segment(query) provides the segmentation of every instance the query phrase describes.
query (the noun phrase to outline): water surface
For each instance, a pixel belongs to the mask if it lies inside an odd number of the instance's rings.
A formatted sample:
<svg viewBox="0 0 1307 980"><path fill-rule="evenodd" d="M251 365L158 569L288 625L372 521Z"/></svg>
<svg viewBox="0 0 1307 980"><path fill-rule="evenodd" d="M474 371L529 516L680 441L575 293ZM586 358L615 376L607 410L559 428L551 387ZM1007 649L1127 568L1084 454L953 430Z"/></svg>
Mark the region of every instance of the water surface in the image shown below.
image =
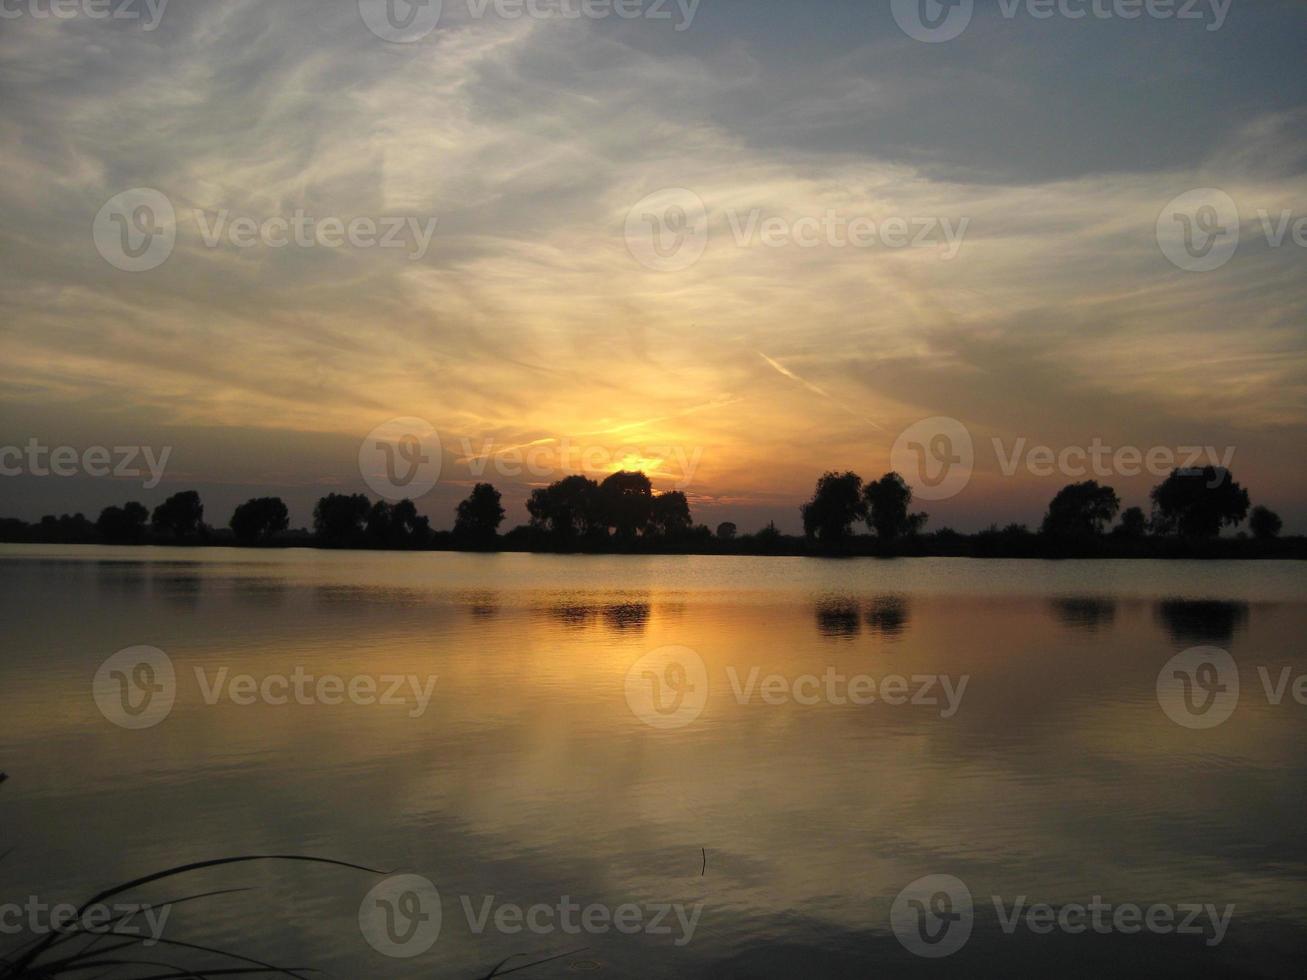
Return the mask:
<svg viewBox="0 0 1307 980"><path fill-rule="evenodd" d="M0 548L0 592L6 635L0 662L0 766L12 777L0 792L1 901L66 901L171 864L241 853L309 853L427 877L439 890L444 921L437 943L408 961L375 952L359 928L360 903L381 878L345 870L285 865L246 866L207 873L202 885L255 890L175 910L167 934L344 977L477 977L513 954L537 957L588 947L518 976L725 977L1061 974L1297 975L1307 933L1304 754L1307 709L1288 693L1274 705L1260 679L1307 674L1307 570L1294 563L1064 562L406 554L32 547ZM992 896L1006 902L1234 905L1227 933L1214 946L1198 935L1004 932ZM480 908L516 904L702 907L690 940L671 916L671 934L473 931L462 905ZM204 696L218 678L290 676L435 678L429 704L250 703ZM906 885L931 874L964 881L975 901L974 929L966 946L940 962L913 955L891 931L891 905ZM155 727L128 731L104 715L91 694L96 671L114 652L143 644L163 650L176 670L175 704ZM1158 704L1157 676L1175 655L1199 645L1228 650L1237 665L1241 696L1227 722L1205 730L1178 725ZM907 680L907 703L853 703L838 679ZM800 687L800 698L763 695L765 678L834 678L835 687ZM667 671L670 655L702 668L705 681L668 712L686 675ZM941 678L924 695L914 678Z"/></svg>

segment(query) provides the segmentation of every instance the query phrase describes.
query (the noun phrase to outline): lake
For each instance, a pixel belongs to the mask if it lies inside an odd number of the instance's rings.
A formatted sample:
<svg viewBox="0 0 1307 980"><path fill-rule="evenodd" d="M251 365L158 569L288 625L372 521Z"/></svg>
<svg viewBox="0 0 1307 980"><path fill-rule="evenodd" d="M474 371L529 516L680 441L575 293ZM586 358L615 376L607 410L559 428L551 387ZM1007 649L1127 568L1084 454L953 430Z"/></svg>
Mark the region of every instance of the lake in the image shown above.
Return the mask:
<svg viewBox="0 0 1307 980"><path fill-rule="evenodd" d="M1300 563L1068 562L417 554L3 546L0 551L3 616L0 826L0 930L43 929L36 903L78 902L103 887L182 863L236 855L315 855L385 872L286 862L234 864L134 892L155 902L215 889L249 888L172 908L160 935L343 977L481 977L554 956L517 976L693 977L1102 975L1298 976L1307 939L1307 683L1307 566ZM182 953L160 945L140 958L173 959Z"/></svg>

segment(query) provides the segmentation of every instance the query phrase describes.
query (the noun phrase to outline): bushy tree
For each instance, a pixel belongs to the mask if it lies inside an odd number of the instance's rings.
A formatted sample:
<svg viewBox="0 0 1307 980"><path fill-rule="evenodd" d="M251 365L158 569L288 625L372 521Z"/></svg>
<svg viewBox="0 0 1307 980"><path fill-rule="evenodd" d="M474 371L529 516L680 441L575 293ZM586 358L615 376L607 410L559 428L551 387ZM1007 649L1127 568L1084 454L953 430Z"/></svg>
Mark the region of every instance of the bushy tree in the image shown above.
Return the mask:
<svg viewBox="0 0 1307 980"><path fill-rule="evenodd" d="M414 503L407 499L394 504L382 500L373 505L367 517L366 530L367 537L375 547L397 549L420 547L428 544L431 535L429 519L418 514Z"/></svg>
<svg viewBox="0 0 1307 980"><path fill-rule="evenodd" d="M1278 537L1282 530L1283 523L1280 517L1274 512L1263 506L1259 505L1252 510L1250 517L1250 529L1256 539L1265 541Z"/></svg>
<svg viewBox="0 0 1307 980"><path fill-rule="evenodd" d="M230 520L229 525L236 539L240 544L253 546L265 543L278 534L286 530L289 525L289 515L287 506L280 498L272 497L252 499L236 508Z"/></svg>
<svg viewBox="0 0 1307 980"><path fill-rule="evenodd" d="M738 526L732 522L723 522L716 528L716 536L719 540L726 541L734 540L738 534Z"/></svg>
<svg viewBox="0 0 1307 980"><path fill-rule="evenodd" d="M668 538L676 538L684 535L690 531L693 525L692 516L685 493L678 491L672 491L653 498L649 525L656 533Z"/></svg>
<svg viewBox="0 0 1307 980"><path fill-rule="evenodd" d="M925 513L910 514L909 509L912 499L912 490L898 473L890 472L877 481L869 482L864 489L868 525L882 541L891 541L903 536L918 533L929 518Z"/></svg>
<svg viewBox="0 0 1307 980"><path fill-rule="evenodd" d="M534 490L526 506L533 526L551 531L564 542L594 533L603 526L599 498L599 484L583 475L572 475L545 488Z"/></svg>
<svg viewBox="0 0 1307 980"><path fill-rule="evenodd" d="M483 483L476 485L469 497L458 505L454 534L461 542L477 547L487 546L495 540L499 527L505 518L505 511L501 504L501 494L490 484Z"/></svg>
<svg viewBox="0 0 1307 980"><path fill-rule="evenodd" d="M1208 466L1201 468L1179 469L1172 472L1163 483L1154 488L1151 494L1153 505L1153 528L1157 533L1199 537L1215 537L1224 525L1236 526L1248 516L1249 502L1248 492L1238 484L1227 469Z"/></svg>
<svg viewBox="0 0 1307 980"><path fill-rule="evenodd" d="M345 546L356 543L361 539L372 512L372 504L366 496L361 494L348 495L331 494L320 499L314 509L314 531L322 544L333 547Z"/></svg>
<svg viewBox="0 0 1307 980"><path fill-rule="evenodd" d="M393 507L389 502L382 500L373 504L367 516L365 529L368 537L374 545L385 546L389 544L391 539L391 528Z"/></svg>
<svg viewBox="0 0 1307 980"><path fill-rule="evenodd" d="M432 535L429 518L419 514L413 501L406 499L394 505L391 514L391 528L392 536L396 537L403 547L423 547L429 543Z"/></svg>
<svg viewBox="0 0 1307 980"><path fill-rule="evenodd" d="M1060 490L1050 504L1041 529L1044 534L1056 537L1078 537L1099 535L1115 518L1120 508L1120 501L1113 488L1099 485L1096 481L1091 480L1069 485Z"/></svg>
<svg viewBox="0 0 1307 980"><path fill-rule="evenodd" d="M851 533L853 524L866 516L866 502L863 496L862 479L854 472L840 474L828 472L819 479L813 498L801 508L805 535L824 544L837 544L845 540Z"/></svg>
<svg viewBox="0 0 1307 980"><path fill-rule="evenodd" d="M1148 520L1142 508L1136 506L1129 508L1122 512L1118 526L1114 529L1113 534L1118 537L1135 540L1143 538L1147 534L1148 526Z"/></svg>
<svg viewBox="0 0 1307 980"><path fill-rule="evenodd" d="M599 500L605 526L614 530L619 539L630 540L647 530L652 514L653 502L652 485L645 473L622 471L611 475L599 485Z"/></svg>
<svg viewBox="0 0 1307 980"><path fill-rule="evenodd" d="M113 506L105 508L101 513L96 523L96 528L102 539L109 543L120 544L134 544L144 540L146 524L150 515L145 506L137 502L130 502L121 507Z"/></svg>
<svg viewBox="0 0 1307 980"><path fill-rule="evenodd" d="M151 522L155 532L177 539L193 536L199 533L203 519L204 507L197 491L187 491L175 494L154 509Z"/></svg>

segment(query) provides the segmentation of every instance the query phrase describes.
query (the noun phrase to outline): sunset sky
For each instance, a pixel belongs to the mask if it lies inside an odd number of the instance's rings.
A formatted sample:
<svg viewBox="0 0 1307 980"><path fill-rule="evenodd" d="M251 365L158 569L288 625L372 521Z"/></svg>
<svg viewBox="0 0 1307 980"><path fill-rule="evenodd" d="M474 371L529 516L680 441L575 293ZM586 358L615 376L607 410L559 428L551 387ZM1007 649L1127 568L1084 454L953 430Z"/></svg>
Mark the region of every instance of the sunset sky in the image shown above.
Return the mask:
<svg viewBox="0 0 1307 980"><path fill-rule="evenodd" d="M1273 0L1198 5L1206 20L1039 17L981 2L961 37L936 44L910 38L885 3L704 0L693 12L669 2L670 18L506 17L469 0L445 0L437 27L411 44L384 40L370 30L356 0L172 0L152 30L142 21L14 16L0 21L0 445L173 447L163 482L147 491L138 479L0 476L0 515L30 519L199 488L217 526L248 496L283 495L303 525L318 495L366 490L357 459L366 434L394 417L429 420L445 451L441 483L418 504L442 528L476 477L469 454L536 447L542 461L565 440L605 464L647 469L659 490L684 488L700 521L799 528L798 507L823 469L885 473L898 434L923 418L958 419L975 438L975 477L955 498L922 504L936 528L1037 521L1066 475L1004 474L992 441L1013 447L1214 447L1257 502L1281 512L1288 532L1307 532L1307 246L1292 230L1307 213L1307 3ZM159 267L132 274L105 261L91 230L105 202L134 187L157 190L176 208L176 248ZM1238 206L1240 243L1230 261L1206 273L1178 268L1158 245L1159 216L1179 194L1216 187ZM404 248L206 244L220 215L262 222L302 213L315 219L404 218ZM629 233L636 203L679 187L707 209L703 256L682 268L657 268ZM525 494L580 467L563 463L552 476L516 473L510 456L481 475L505 492L510 526L526 521ZM964 231L957 246L895 247L885 220ZM1126 505L1143 504L1156 477L1110 476ZM750 217L816 233L806 242L747 233ZM859 218L884 230L869 247L838 243ZM424 252L412 228L437 222Z"/></svg>

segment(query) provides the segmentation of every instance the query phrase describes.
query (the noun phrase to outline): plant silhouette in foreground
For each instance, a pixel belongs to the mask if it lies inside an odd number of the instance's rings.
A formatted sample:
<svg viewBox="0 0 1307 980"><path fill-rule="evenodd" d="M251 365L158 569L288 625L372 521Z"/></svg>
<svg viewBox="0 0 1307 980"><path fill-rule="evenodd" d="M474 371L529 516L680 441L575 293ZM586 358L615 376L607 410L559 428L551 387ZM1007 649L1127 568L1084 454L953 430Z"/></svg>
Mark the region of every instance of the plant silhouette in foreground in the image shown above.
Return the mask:
<svg viewBox="0 0 1307 980"><path fill-rule="evenodd" d="M78 907L68 926L35 937L0 959L0 980L33 980L90 974L103 977L120 974L121 970L157 970L146 975L152 980L169 978L270 974L299 977L310 968L279 966L212 946L118 931L132 912L120 914L105 923L88 924L88 912L113 899L150 884L221 866L264 861L301 862L331 865L379 875L381 871L334 860L295 855L247 855L186 864L129 881L100 892ZM150 909L164 909L201 900L249 890L242 887L198 892L155 905ZM190 966L181 960L192 958L198 952L218 959L218 966ZM163 948L157 955L145 945L147 941Z"/></svg>
<svg viewBox="0 0 1307 980"><path fill-rule="evenodd" d="M88 913L93 909L103 909L107 902L149 885L224 866L261 862L292 862L318 864L382 875L388 872L340 861L303 855L246 855L185 864L129 881L102 891L80 905L67 925L20 942L13 951L0 951L0 980L56 980L60 978L91 977L101 980L133 976L138 980L198 980L216 976L267 975L306 979L304 974L321 972L312 968L281 966L208 945L124 931L125 921L140 909L160 910L207 899L249 891L248 887L200 891L157 904L133 903L128 911L91 923ZM534 959L508 969L508 964L526 954L516 954L498 963L482 980L518 972L585 951L580 948ZM202 953L213 965L193 965L185 961L195 959ZM8 776L0 771L0 784L7 782Z"/></svg>

